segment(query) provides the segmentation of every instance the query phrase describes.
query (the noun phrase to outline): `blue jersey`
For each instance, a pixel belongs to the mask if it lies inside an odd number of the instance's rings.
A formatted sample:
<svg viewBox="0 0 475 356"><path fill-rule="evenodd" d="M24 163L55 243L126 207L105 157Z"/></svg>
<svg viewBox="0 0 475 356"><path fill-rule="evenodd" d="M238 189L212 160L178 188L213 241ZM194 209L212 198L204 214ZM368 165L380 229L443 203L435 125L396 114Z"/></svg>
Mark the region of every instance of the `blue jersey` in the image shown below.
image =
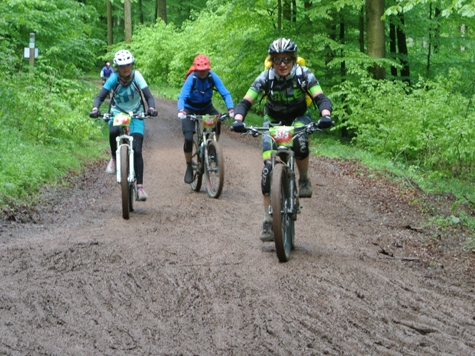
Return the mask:
<svg viewBox="0 0 475 356"><path fill-rule="evenodd" d="M113 67L106 68L108 67L104 66L101 71L101 78L102 78L106 80L111 76L114 71L112 68Z"/></svg>
<svg viewBox="0 0 475 356"><path fill-rule="evenodd" d="M194 111L201 111L212 105L213 87L208 77L201 79L196 73L192 73L187 78L179 94L177 106L178 106L178 111L184 110L184 108ZM234 107L233 101L230 93L226 88L219 77L215 73L210 70L209 73L212 77L216 89L220 94L225 102L227 109L233 109Z"/></svg>

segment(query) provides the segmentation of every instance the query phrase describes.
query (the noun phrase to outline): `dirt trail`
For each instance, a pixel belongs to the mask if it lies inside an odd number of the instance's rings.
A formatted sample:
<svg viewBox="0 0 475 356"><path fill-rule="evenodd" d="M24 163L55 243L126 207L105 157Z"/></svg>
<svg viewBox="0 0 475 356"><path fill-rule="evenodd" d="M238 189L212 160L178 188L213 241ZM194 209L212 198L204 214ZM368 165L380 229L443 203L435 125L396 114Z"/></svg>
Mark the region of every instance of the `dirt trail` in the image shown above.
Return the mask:
<svg viewBox="0 0 475 356"><path fill-rule="evenodd" d="M314 192L314 198L302 200L303 208L296 225L296 248L287 264L278 262L272 243L262 243L258 238L263 213L260 183L261 160L258 139L243 139L225 129L220 140L225 156L226 169L223 193L218 200L210 199L204 190L196 194L184 182L183 138L174 101L157 100L158 120L148 121L144 150L145 167L145 187L151 199L137 205L128 222L121 218L119 188L112 177L105 175L106 156L100 167L92 168L87 177L80 177L72 188L48 191L34 223L18 224L3 221L0 233L0 354L5 355L475 355L475 282L461 264L424 264L428 252L420 248L422 240L433 238L432 233L421 228L422 220L417 208L406 201L406 196L389 184L357 174L354 165L329 159L312 157L310 171Z"/></svg>

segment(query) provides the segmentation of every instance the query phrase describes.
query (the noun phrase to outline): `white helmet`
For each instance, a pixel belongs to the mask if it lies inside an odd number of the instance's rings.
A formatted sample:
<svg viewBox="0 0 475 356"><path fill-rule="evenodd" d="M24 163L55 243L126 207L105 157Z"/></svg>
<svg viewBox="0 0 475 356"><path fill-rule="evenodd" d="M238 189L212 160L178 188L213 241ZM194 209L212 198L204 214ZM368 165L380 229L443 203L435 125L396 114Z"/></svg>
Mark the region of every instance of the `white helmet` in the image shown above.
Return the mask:
<svg viewBox="0 0 475 356"><path fill-rule="evenodd" d="M132 54L127 50L120 50L115 54L114 59L114 64L118 66L122 66L132 64L134 63L134 58Z"/></svg>

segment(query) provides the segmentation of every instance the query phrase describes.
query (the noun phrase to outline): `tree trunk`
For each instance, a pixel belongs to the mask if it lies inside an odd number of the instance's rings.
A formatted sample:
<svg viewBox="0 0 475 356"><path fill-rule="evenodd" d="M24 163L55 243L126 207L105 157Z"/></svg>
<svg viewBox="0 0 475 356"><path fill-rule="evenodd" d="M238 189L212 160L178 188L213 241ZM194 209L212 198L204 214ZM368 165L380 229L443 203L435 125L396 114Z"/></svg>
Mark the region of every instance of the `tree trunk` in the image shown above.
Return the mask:
<svg viewBox="0 0 475 356"><path fill-rule="evenodd" d="M291 5L289 0L284 0L282 12L283 12L283 18L287 21L291 21L292 16L291 13Z"/></svg>
<svg viewBox="0 0 475 356"><path fill-rule="evenodd" d="M400 25L397 29L396 34L398 51L400 58L403 67L401 71L401 76L404 81L410 82L410 69L409 65L408 56L407 42L404 29L405 29L404 24L405 24L404 19L404 14L400 13L398 16L400 20Z"/></svg>
<svg viewBox="0 0 475 356"><path fill-rule="evenodd" d="M277 5L278 6L277 13L278 18L277 21L277 29L280 31L282 28L282 0L278 0Z"/></svg>
<svg viewBox="0 0 475 356"><path fill-rule="evenodd" d="M390 44L389 42L390 52L390 58L395 59L398 57L396 49L396 26L395 24L391 22L389 26L389 38ZM397 77L397 69L395 66L391 66L391 74L393 77Z"/></svg>
<svg viewBox="0 0 475 356"><path fill-rule="evenodd" d="M384 0L366 0L366 17L367 21L366 25L367 33L367 47L368 55L374 58L385 58L385 42L384 23L381 18L384 12ZM375 79L385 79L385 69L377 64L375 63L369 70L373 75Z"/></svg>
<svg viewBox="0 0 475 356"><path fill-rule="evenodd" d="M340 19L340 25L339 38L339 42L340 44L344 45L345 41L345 25L343 15ZM342 61L340 67L340 72L341 78L345 78L346 74L346 65L345 61ZM343 49L343 45L342 47L340 55L342 57L344 57Z"/></svg>
<svg viewBox="0 0 475 356"><path fill-rule="evenodd" d="M365 33L364 28L365 30L364 15L364 8L365 7L361 6L361 10L359 16L359 38L360 52L364 53L365 51Z"/></svg>
<svg viewBox="0 0 475 356"><path fill-rule="evenodd" d="M157 11L158 17L162 19L165 23L169 23L167 21L166 0L157 0Z"/></svg>
<svg viewBox="0 0 475 356"><path fill-rule="evenodd" d="M125 42L127 43L131 43L132 31L131 9L131 0L124 0L124 17L125 37Z"/></svg>
<svg viewBox="0 0 475 356"><path fill-rule="evenodd" d="M112 6L113 6L110 0L107 0L107 29L108 37L107 35L108 40L108 44L110 47L113 43L113 25L112 10Z"/></svg>
<svg viewBox="0 0 475 356"><path fill-rule="evenodd" d="M144 20L143 7L142 0L138 0L139 19L140 24L144 24Z"/></svg>

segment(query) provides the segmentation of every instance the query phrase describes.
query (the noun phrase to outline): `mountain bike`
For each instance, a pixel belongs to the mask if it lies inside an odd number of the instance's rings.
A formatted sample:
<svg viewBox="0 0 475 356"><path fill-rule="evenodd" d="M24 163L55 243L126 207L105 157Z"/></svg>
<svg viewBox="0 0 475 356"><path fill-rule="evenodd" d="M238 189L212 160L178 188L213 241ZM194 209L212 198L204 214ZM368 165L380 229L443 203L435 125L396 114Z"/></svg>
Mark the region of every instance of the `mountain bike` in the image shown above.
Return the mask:
<svg viewBox="0 0 475 356"><path fill-rule="evenodd" d="M303 126L289 126L271 125L268 127L260 127L244 126L247 131L244 135L249 134L254 137L269 134L277 149L272 151L271 159L272 167L269 212L273 219L273 228L275 245L277 256L280 262L286 262L289 260L291 251L295 248L294 240L295 230L295 222L301 209L296 181L295 166L295 155L292 149L294 140L305 134L311 134L317 131L323 131L316 125L318 124L313 122Z"/></svg>
<svg viewBox="0 0 475 356"><path fill-rule="evenodd" d="M220 146L217 139L216 129L218 122L222 121L229 117L228 113L214 115L198 115L190 114L186 117L195 123L195 135L193 139L192 157L193 179L191 186L193 191L200 191L204 174L206 182L206 187L208 194L211 198L219 198L222 191L224 179L224 157Z"/></svg>
<svg viewBox="0 0 475 356"><path fill-rule="evenodd" d="M122 215L124 219L129 219L130 213L134 211L134 201L138 200L138 195L135 176L134 163L133 136L129 135L131 120L136 119L142 120L151 117L144 113L140 113L136 114L132 113L121 113L114 115L111 113L106 113L97 117L107 122L113 120L112 126L119 126L121 129L121 133L116 139L117 144L116 157L116 178L121 187L122 209Z"/></svg>

